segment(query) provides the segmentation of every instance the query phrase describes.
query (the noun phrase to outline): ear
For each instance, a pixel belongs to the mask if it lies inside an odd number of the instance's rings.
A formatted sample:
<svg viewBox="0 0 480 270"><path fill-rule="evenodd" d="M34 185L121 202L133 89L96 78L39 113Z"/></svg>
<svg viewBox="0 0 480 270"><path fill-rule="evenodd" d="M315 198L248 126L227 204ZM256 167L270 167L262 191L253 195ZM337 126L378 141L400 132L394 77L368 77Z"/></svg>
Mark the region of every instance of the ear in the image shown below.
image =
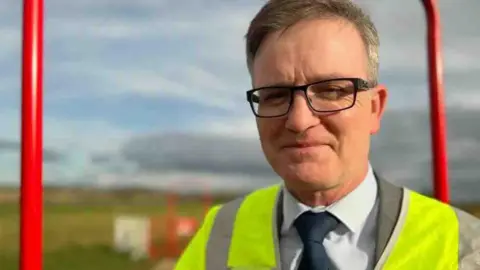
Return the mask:
<svg viewBox="0 0 480 270"><path fill-rule="evenodd" d="M374 88L370 90L372 95L371 100L371 128L370 132L372 135L377 133L379 131L380 127L381 120L383 116L386 106L388 95L388 89L383 85L379 85Z"/></svg>

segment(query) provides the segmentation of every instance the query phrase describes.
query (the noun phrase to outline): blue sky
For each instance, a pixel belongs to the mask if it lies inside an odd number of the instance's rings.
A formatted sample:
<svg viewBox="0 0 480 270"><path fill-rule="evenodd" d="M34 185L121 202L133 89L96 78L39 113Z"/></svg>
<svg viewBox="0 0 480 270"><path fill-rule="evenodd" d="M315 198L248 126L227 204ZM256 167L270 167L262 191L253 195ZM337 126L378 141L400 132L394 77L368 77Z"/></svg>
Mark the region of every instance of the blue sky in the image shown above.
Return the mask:
<svg viewBox="0 0 480 270"><path fill-rule="evenodd" d="M193 189L206 183L210 186L236 188L244 184L250 187L279 180L269 172L258 146L254 121L243 94L250 87L244 53L244 37L249 21L264 1L230 0L154 0L86 0L78 1L50 0L46 3L45 44L45 143L45 148L52 158L45 162L45 182L59 184L81 183L101 186L122 185L146 185L154 187L186 186ZM424 14L419 0L357 0L372 16L379 30L381 39L380 57L381 61L380 80L390 88L391 96L388 110L397 123L386 121L384 131L374 142L378 145L377 158L402 152L403 145L395 146L399 141L408 144L422 142L422 153L415 146L410 154L418 159L402 154L395 163L378 165L397 182L421 189L428 185L428 136L426 63ZM475 0L458 2L440 0L444 33L445 75L449 114L456 119L449 145L455 155L460 146L473 151L472 156L480 156L480 138L474 129L476 116L480 119L480 97L476 77L480 69L480 34L478 13L480 2ZM0 139L0 183L18 184L18 148L1 146L19 144L19 128L21 9L20 1L4 0L0 8ZM395 124L416 131L406 140L401 140L389 131L398 129ZM478 182L462 175L479 175L474 169L456 169L470 185ZM221 171L216 163L232 170ZM457 154L464 159L465 150ZM474 122L465 122L465 115ZM420 185L416 179L424 179Z"/></svg>

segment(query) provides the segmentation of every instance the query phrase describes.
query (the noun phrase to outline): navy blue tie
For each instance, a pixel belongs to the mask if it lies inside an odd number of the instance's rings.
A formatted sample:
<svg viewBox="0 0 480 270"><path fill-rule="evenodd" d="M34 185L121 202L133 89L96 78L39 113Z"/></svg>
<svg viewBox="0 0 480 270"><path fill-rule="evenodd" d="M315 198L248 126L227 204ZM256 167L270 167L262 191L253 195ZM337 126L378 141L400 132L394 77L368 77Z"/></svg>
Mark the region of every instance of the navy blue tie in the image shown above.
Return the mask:
<svg viewBox="0 0 480 270"><path fill-rule="evenodd" d="M303 243L303 247L302 258L298 270L333 270L334 268L327 254L323 244L323 241L328 233L335 229L339 222L334 216L327 212L315 213L308 211L302 214L295 220L294 225Z"/></svg>

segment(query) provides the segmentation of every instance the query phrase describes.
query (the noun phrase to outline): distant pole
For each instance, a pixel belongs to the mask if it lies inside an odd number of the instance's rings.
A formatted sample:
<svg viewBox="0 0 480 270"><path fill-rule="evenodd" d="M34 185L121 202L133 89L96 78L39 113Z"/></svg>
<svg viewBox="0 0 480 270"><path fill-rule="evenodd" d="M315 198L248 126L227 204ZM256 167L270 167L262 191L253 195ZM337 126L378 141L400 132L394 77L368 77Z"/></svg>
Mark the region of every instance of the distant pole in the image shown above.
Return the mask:
<svg viewBox="0 0 480 270"><path fill-rule="evenodd" d="M440 17L438 5L436 0L423 0L427 21L428 62L429 66L430 105L431 135L433 162L434 184L434 194L437 199L444 202L449 202L448 167L447 144L446 118L444 96L443 73L443 63L441 47L441 38Z"/></svg>
<svg viewBox="0 0 480 270"><path fill-rule="evenodd" d="M20 270L42 270L42 209L43 205L42 192L42 120L43 62L43 0L24 0L23 21L22 66L21 129L21 177L20 202L21 206L20 225Z"/></svg>
<svg viewBox="0 0 480 270"><path fill-rule="evenodd" d="M176 227L177 227L178 213L177 202L178 204L178 195L173 191L168 194L167 203L167 219L166 223L167 229L166 228L167 237L166 237L168 249L168 257L172 257L179 254L179 246Z"/></svg>

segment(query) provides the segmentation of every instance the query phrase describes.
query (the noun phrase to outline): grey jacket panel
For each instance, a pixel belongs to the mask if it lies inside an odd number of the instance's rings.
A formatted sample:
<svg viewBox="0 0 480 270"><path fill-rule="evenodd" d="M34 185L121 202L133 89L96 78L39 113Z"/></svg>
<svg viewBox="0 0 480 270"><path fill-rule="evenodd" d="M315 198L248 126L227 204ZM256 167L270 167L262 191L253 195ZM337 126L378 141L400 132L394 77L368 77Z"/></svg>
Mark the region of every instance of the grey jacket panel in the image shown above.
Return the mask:
<svg viewBox="0 0 480 270"><path fill-rule="evenodd" d="M219 210L215 218L206 247L206 270L228 270L227 265L228 256L231 242L233 229L235 221L236 214L243 201L244 197L241 197L223 205Z"/></svg>
<svg viewBox="0 0 480 270"><path fill-rule="evenodd" d="M377 218L376 250L375 253L375 264L379 263L383 253L385 253L387 245L394 231L395 227L403 225L403 220L399 221L400 216L404 199L404 189L394 185L387 181L386 181L380 176L375 173L375 178L377 179L378 187L379 206Z"/></svg>
<svg viewBox="0 0 480 270"><path fill-rule="evenodd" d="M389 227L385 228L379 227L377 231L377 247L376 256L381 255L375 262L375 266L374 270L379 270L383 268L385 264L400 236L401 231L405 223L408 211L409 201L408 190L402 189L402 197L399 199L400 205L401 203L397 219L389 223L381 222L382 218L386 218L386 213L378 213L383 215L379 217L379 226L383 225L386 226L393 226L392 231L386 230ZM380 246L381 249L379 249L378 243L383 237L387 237L385 246ZM388 235L386 234L388 231Z"/></svg>
<svg viewBox="0 0 480 270"><path fill-rule="evenodd" d="M464 211L457 208L454 208L456 214L458 218L459 226L459 269L464 270L476 270L480 269L480 219L477 218Z"/></svg>
<svg viewBox="0 0 480 270"><path fill-rule="evenodd" d="M272 269L274 270L281 270L282 266L281 264L280 251L280 239L281 225L283 222L283 189L280 189L280 191L277 195L275 203L276 206L274 210L273 219L273 235L275 251L276 261L276 268Z"/></svg>
<svg viewBox="0 0 480 270"><path fill-rule="evenodd" d="M229 270L228 265L228 258L236 215L243 202L246 197L240 197L223 205L219 210L215 218L207 244L206 249L206 270ZM281 219L281 199L284 193L278 192L276 199L273 217L273 236L275 249L277 267L268 270L280 270L281 266L280 261L280 256L278 230L277 224L280 217Z"/></svg>

